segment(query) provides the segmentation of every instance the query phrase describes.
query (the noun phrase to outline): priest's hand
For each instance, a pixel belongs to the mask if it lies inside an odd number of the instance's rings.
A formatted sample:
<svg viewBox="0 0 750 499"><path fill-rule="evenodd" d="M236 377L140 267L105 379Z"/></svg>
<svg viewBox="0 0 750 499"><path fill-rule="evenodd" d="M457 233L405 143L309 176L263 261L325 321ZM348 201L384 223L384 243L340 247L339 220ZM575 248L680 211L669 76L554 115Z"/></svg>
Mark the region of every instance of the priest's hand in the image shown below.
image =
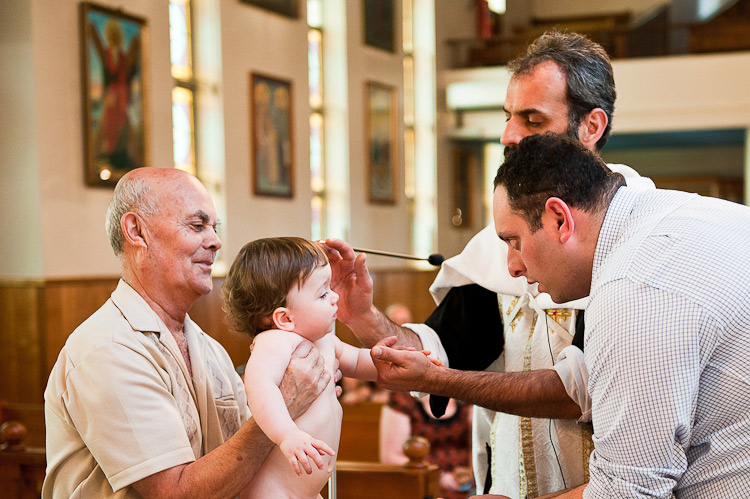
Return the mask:
<svg viewBox="0 0 750 499"><path fill-rule="evenodd" d="M327 250L332 272L331 288L339 295L338 308L338 317L342 322L349 324L351 320L371 312L373 307L373 282L366 265L366 256L363 252L357 256L349 244L339 239L327 239L323 242Z"/></svg>
<svg viewBox="0 0 750 499"><path fill-rule="evenodd" d="M439 362L428 357L429 352L407 348L394 348L396 337L391 336L381 340L371 349L371 356L378 372L378 384L388 389L406 391L421 391L430 392L430 387L435 385L431 383L444 369Z"/></svg>

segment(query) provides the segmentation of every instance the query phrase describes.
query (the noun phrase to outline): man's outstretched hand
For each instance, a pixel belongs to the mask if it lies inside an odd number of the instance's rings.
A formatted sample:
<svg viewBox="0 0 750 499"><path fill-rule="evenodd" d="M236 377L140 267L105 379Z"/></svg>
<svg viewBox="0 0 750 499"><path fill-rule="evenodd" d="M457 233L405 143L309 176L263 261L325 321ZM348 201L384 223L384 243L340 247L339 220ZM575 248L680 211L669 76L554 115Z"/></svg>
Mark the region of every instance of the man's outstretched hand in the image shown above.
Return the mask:
<svg viewBox="0 0 750 499"><path fill-rule="evenodd" d="M430 376L443 366L439 361L428 356L430 352L409 347L395 347L397 337L391 336L379 341L371 350L371 355L378 373L378 384L388 389L406 391L422 391L429 392L430 382Z"/></svg>

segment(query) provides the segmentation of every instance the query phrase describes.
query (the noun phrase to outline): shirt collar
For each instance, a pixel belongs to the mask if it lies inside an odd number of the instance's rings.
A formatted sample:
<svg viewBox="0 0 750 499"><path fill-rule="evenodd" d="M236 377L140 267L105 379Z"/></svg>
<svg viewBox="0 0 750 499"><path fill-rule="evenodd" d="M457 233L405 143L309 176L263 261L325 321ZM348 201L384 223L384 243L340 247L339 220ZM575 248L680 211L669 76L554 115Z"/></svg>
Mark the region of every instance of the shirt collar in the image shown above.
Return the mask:
<svg viewBox="0 0 750 499"><path fill-rule="evenodd" d="M611 201L604 219L599 235L595 251L592 269L592 288L598 277L598 274L607 257L613 249L624 230L624 226L632 211L637 197L637 193L627 187L623 186L618 189Z"/></svg>
<svg viewBox="0 0 750 499"><path fill-rule="evenodd" d="M143 298L127 283L121 278L118 283L117 287L111 296L113 302L134 330L138 331L159 333L166 328L163 323Z"/></svg>

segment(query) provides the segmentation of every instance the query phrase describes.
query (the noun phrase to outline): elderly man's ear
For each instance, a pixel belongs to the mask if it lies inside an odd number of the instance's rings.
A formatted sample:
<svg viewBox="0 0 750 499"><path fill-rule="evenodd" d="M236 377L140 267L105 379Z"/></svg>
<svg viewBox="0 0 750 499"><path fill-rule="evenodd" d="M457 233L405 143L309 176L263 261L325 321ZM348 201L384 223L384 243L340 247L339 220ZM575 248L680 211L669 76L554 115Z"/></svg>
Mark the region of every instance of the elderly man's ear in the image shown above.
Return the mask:
<svg viewBox="0 0 750 499"><path fill-rule="evenodd" d="M121 227L125 238L128 244L146 249L148 248L148 235L143 218L135 212L128 212L121 218Z"/></svg>

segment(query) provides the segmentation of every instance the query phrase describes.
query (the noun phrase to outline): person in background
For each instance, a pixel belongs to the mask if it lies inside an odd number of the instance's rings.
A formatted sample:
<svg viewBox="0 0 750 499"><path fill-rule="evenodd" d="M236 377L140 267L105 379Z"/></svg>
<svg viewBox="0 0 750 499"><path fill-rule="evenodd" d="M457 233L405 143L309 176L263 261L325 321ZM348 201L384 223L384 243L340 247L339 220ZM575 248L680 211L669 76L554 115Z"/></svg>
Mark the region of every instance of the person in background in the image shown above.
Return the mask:
<svg viewBox="0 0 750 499"><path fill-rule="evenodd" d="M221 242L215 230L219 222L210 195L197 178L178 169L140 168L126 173L118 182L106 216L106 232L122 267L121 279L109 300L70 335L53 366L45 392L45 413L47 471L41 497L95 497L99 498L174 497L226 498L236 496L251 482L274 446L250 416L242 383L225 349L189 318L188 311L196 300L212 291L211 268ZM332 381L330 370L325 370L322 357L309 341L297 346L280 385L289 413L297 419Z"/></svg>
<svg viewBox="0 0 750 499"><path fill-rule="evenodd" d="M399 303L392 303L385 308L384 312L387 317L396 324L400 326L406 323L413 323L413 316L411 310L405 304Z"/></svg>
<svg viewBox="0 0 750 499"><path fill-rule="evenodd" d="M465 499L474 492L474 482L471 467L471 428L472 406L450 399L444 413L439 419L433 415L429 406L429 396L414 398L408 392L398 391L391 391L388 403L382 407L379 424L379 449L380 461L384 463L402 465L409 461L403 449L405 442L414 435L426 438L430 444L430 452L427 457L428 461L440 467L439 481L441 496L447 499Z"/></svg>

